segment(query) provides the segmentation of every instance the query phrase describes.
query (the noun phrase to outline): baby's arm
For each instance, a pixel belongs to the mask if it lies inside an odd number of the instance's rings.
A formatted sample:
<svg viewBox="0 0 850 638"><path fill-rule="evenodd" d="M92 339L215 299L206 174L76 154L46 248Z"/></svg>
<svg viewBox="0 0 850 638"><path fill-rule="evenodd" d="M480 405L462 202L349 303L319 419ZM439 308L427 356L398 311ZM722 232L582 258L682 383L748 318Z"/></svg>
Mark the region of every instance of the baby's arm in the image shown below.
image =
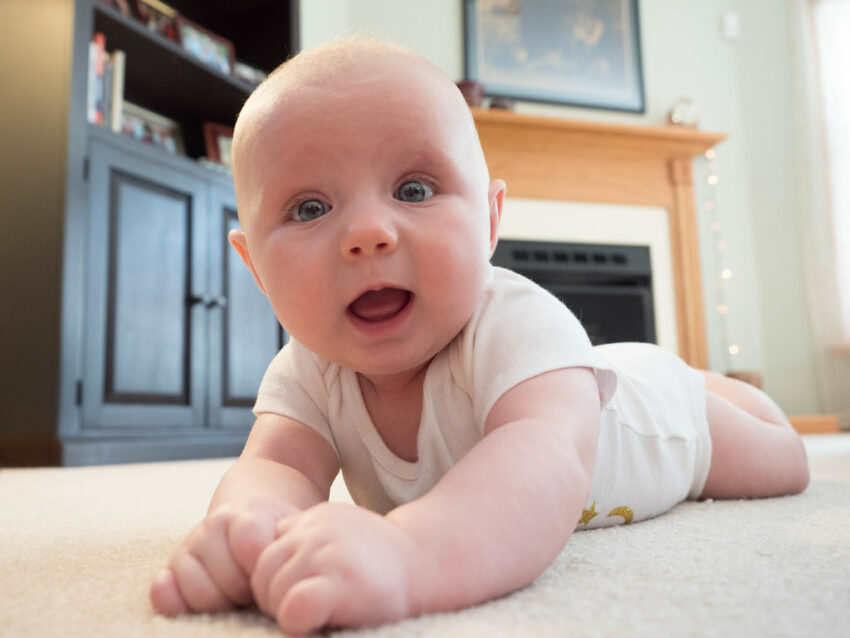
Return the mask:
<svg viewBox="0 0 850 638"><path fill-rule="evenodd" d="M327 499L331 482L339 469L336 454L322 437L311 429L291 419L271 414L261 414L253 427L243 452L238 460L222 479L213 496L205 519L198 524L173 554L168 567L159 573L151 585L150 596L155 609L166 616L188 612L215 612L250 603L252 599L249 583L250 574L261 551L273 540L275 524L281 519Z"/></svg>
<svg viewBox="0 0 850 638"><path fill-rule="evenodd" d="M424 497L392 511L387 517L414 538L423 551L426 567L417 578L415 596L420 612L462 608L512 591L526 585L544 571L563 548L575 528L590 489L596 455L600 412L599 394L593 371L574 368L547 373L516 386L498 401L486 419L485 438Z"/></svg>
<svg viewBox="0 0 850 638"><path fill-rule="evenodd" d="M259 556L251 584L257 603L289 633L306 633L327 624L348 626L381 623L427 612L461 608L498 596L530 583L552 562L570 537L589 492L595 458L600 414L599 396L594 374L586 369L565 369L541 375L516 386L498 401L487 418L484 437L426 496L395 509L383 517L358 507L340 504L322 504L277 524L278 538Z"/></svg>

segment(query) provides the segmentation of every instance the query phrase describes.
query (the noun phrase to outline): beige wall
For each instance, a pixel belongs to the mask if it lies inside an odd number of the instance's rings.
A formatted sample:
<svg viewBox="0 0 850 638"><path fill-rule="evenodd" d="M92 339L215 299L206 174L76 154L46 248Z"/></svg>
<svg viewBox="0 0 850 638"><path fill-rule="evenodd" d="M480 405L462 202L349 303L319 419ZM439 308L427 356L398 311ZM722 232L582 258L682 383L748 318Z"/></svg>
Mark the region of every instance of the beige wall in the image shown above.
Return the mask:
<svg viewBox="0 0 850 638"><path fill-rule="evenodd" d="M70 81L70 57L72 30L72 0L1 0L0 9L0 128L3 137L0 153L0 317L0 406L4 407L0 427L0 446L16 447L22 431L27 430L29 440L48 439L55 430L57 397L63 222L68 94Z"/></svg>
<svg viewBox="0 0 850 638"><path fill-rule="evenodd" d="M812 345L802 273L796 176L793 167L794 140L793 127L792 0L641 0L641 32L647 112L641 115L524 103L517 106L523 112L646 125L663 125L669 105L682 94L690 97L700 105L702 129L727 133L729 138L717 148L717 204L727 248L721 257L723 266L732 269L734 276L723 287L729 309L725 329L730 341L740 346L741 352L730 360L732 369L762 371L767 389L788 412L799 414L820 411L814 372ZM463 75L462 3L455 0L407 3L390 0L313 0L301 3L301 39L305 48L353 31L399 41L438 65L454 80ZM719 265L706 215L700 217L701 248L711 368L723 371L729 368L720 316L715 313L714 287ZM721 15L730 11L738 14L742 35L736 42L725 41L720 32ZM698 206L708 194L703 184L696 184ZM695 161L695 178L704 175L705 161Z"/></svg>

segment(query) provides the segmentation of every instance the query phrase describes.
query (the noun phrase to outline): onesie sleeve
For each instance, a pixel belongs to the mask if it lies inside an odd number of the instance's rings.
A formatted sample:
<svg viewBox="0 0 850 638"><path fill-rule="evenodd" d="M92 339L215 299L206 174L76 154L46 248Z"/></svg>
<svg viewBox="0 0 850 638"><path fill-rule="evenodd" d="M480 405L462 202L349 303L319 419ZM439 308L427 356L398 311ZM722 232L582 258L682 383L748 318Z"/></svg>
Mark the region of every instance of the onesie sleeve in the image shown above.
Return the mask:
<svg viewBox="0 0 850 638"><path fill-rule="evenodd" d="M292 338L278 353L267 368L261 383L253 410L254 414L272 413L291 418L309 427L325 438L333 448L337 449L329 424L328 415L328 389L327 378L333 371L330 364L323 361Z"/></svg>
<svg viewBox="0 0 850 638"><path fill-rule="evenodd" d="M472 399L476 426L483 435L484 423L491 409L501 396L521 382L550 371L573 367L588 367L594 370L598 384L600 405L606 405L616 390L617 374L609 362L594 351L586 332L576 317L562 302L547 291L524 277L502 268L493 267L490 280L477 310L455 344L454 352L450 353L454 377Z"/></svg>

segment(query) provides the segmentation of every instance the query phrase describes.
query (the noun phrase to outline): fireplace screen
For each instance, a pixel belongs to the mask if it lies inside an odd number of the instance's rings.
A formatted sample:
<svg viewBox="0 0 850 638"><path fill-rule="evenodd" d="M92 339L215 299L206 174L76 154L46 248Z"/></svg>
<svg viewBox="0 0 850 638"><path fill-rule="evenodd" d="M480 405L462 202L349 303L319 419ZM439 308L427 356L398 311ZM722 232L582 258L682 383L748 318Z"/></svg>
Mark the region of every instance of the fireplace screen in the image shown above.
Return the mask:
<svg viewBox="0 0 850 638"><path fill-rule="evenodd" d="M580 320L594 345L623 341L656 342L649 246L587 244L508 240L500 240L491 263L512 270L536 282L561 300Z"/></svg>

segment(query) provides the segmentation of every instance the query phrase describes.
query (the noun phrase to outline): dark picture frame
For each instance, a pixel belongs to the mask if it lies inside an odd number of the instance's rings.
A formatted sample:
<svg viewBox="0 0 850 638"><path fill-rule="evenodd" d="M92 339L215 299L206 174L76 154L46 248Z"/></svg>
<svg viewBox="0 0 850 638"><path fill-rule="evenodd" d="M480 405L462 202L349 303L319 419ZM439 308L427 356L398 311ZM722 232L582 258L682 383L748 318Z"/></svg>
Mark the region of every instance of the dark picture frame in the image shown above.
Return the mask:
<svg viewBox="0 0 850 638"><path fill-rule="evenodd" d="M178 15L176 10L159 0L135 0L135 9L138 20L145 24L149 30L159 34L173 41L178 41L177 23ZM127 0L113 0L114 5L126 16L126 11L129 7Z"/></svg>
<svg viewBox="0 0 850 638"><path fill-rule="evenodd" d="M645 112L638 5L638 0L464 0L464 46L466 78L483 84L488 96L641 113Z"/></svg>
<svg viewBox="0 0 850 638"><path fill-rule="evenodd" d="M226 125L210 122L204 122L203 126L206 154L209 159L229 167L232 141L234 129Z"/></svg>
<svg viewBox="0 0 850 638"><path fill-rule="evenodd" d="M195 58L227 75L231 75L235 62L235 56L233 44L229 40L214 33L178 14L177 21L177 26L181 47Z"/></svg>

